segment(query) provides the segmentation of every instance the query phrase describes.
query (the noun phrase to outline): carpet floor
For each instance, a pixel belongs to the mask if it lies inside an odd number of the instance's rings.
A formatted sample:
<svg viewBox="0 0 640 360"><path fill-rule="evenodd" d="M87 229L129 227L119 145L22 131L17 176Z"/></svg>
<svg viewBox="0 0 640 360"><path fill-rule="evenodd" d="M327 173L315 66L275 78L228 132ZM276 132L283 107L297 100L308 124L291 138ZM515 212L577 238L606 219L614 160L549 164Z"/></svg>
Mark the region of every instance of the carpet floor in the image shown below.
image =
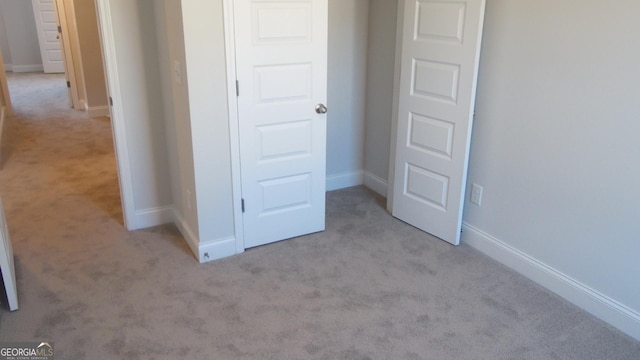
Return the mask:
<svg viewBox="0 0 640 360"><path fill-rule="evenodd" d="M241 255L202 265L198 264L175 227L170 225L128 233L123 226L110 124L108 119L90 119L81 112L68 109L63 77L37 74L11 75L9 81L17 116L11 120L3 140L11 143L0 175L0 194L4 203L15 254L20 310L13 312L0 308L0 341L53 341L57 359L456 359L580 359L640 359L640 343L625 335L523 277L466 246L452 247L391 217L384 209L384 200L362 187L327 193L327 231L252 249Z"/></svg>

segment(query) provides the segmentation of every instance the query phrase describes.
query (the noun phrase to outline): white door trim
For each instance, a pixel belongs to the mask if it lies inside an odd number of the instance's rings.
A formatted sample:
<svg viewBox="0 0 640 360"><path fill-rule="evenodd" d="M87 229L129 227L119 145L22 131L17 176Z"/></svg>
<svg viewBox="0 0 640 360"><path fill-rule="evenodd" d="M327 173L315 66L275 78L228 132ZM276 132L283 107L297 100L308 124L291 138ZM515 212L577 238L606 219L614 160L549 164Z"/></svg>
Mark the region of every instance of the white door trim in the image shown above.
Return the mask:
<svg viewBox="0 0 640 360"><path fill-rule="evenodd" d="M75 64L79 60L74 58L74 54L72 50L71 38L67 16L67 9L63 0L53 0L53 3L59 25L61 30L60 37L60 44L63 57L64 69L66 79L69 83L69 90L71 105L72 108L84 111L84 106L81 101L78 89L78 83ZM38 0L33 0L34 4Z"/></svg>
<svg viewBox="0 0 640 360"><path fill-rule="evenodd" d="M242 195L241 186L242 182L240 156L240 139L238 109L238 98L234 95L237 91L236 84L235 28L233 0L223 0L226 60L227 68L227 81L228 103L230 142L232 181L232 191L236 252L241 253L245 251L245 247L243 221L243 214L241 205L242 199Z"/></svg>
<svg viewBox="0 0 640 360"><path fill-rule="evenodd" d="M124 116L121 87L118 74L117 57L114 34L112 26L111 11L109 0L97 0L96 4L97 8L101 42L102 44L108 92L113 101L111 108L111 120L117 164L122 206L125 226L129 230L134 230L137 228L133 186L128 145L126 128L124 122Z"/></svg>
<svg viewBox="0 0 640 360"><path fill-rule="evenodd" d="M4 114L8 117L13 116L13 108L9 91L3 57L0 51L0 98L1 96L0 103L0 107L4 107ZM1 133L1 127L0 130Z"/></svg>

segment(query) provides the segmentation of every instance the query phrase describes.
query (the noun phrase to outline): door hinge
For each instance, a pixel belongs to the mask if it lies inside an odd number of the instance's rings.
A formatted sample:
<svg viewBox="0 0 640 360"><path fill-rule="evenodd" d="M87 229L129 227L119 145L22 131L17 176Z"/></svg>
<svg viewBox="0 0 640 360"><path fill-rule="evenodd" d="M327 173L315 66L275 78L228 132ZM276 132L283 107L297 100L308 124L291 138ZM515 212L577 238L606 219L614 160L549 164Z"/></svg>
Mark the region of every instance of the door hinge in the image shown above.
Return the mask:
<svg viewBox="0 0 640 360"><path fill-rule="evenodd" d="M245 211L245 201L243 198L241 201L241 207L243 214Z"/></svg>
<svg viewBox="0 0 640 360"><path fill-rule="evenodd" d="M57 27L58 33L60 33L62 32L61 26L59 26Z"/></svg>
<svg viewBox="0 0 640 360"><path fill-rule="evenodd" d="M109 100L110 106L113 106L113 100L111 96L110 95Z"/></svg>
<svg viewBox="0 0 640 360"><path fill-rule="evenodd" d="M240 88L239 81L236 81L236 92L238 98L240 94Z"/></svg>
<svg viewBox="0 0 640 360"><path fill-rule="evenodd" d="M71 86L70 81L67 81L66 84L67 84L67 88L71 88Z"/></svg>

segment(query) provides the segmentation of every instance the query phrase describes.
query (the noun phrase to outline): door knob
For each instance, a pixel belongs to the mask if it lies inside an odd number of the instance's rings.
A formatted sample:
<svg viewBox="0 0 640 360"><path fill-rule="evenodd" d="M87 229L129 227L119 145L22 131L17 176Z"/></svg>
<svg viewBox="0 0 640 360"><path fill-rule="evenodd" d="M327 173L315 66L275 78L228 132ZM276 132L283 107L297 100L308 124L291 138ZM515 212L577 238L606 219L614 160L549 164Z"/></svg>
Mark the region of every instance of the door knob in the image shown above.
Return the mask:
<svg viewBox="0 0 640 360"><path fill-rule="evenodd" d="M316 113L319 114L326 114L328 110L326 106L323 104L318 104L315 108Z"/></svg>

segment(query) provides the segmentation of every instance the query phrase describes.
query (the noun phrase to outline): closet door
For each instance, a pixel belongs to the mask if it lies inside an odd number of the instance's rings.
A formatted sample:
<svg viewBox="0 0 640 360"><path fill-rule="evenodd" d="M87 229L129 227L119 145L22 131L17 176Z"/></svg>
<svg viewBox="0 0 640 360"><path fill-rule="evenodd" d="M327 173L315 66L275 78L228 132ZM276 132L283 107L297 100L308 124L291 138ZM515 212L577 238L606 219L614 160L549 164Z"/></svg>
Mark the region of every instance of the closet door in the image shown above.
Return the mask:
<svg viewBox="0 0 640 360"><path fill-rule="evenodd" d="M325 223L326 139L328 0L293 1L287 0L235 0L234 5L238 106L245 249L324 230Z"/></svg>
<svg viewBox="0 0 640 360"><path fill-rule="evenodd" d="M485 0L405 0L403 11L404 21L402 33L401 67L392 210L394 216L455 245L459 244L466 179L484 14Z"/></svg>

